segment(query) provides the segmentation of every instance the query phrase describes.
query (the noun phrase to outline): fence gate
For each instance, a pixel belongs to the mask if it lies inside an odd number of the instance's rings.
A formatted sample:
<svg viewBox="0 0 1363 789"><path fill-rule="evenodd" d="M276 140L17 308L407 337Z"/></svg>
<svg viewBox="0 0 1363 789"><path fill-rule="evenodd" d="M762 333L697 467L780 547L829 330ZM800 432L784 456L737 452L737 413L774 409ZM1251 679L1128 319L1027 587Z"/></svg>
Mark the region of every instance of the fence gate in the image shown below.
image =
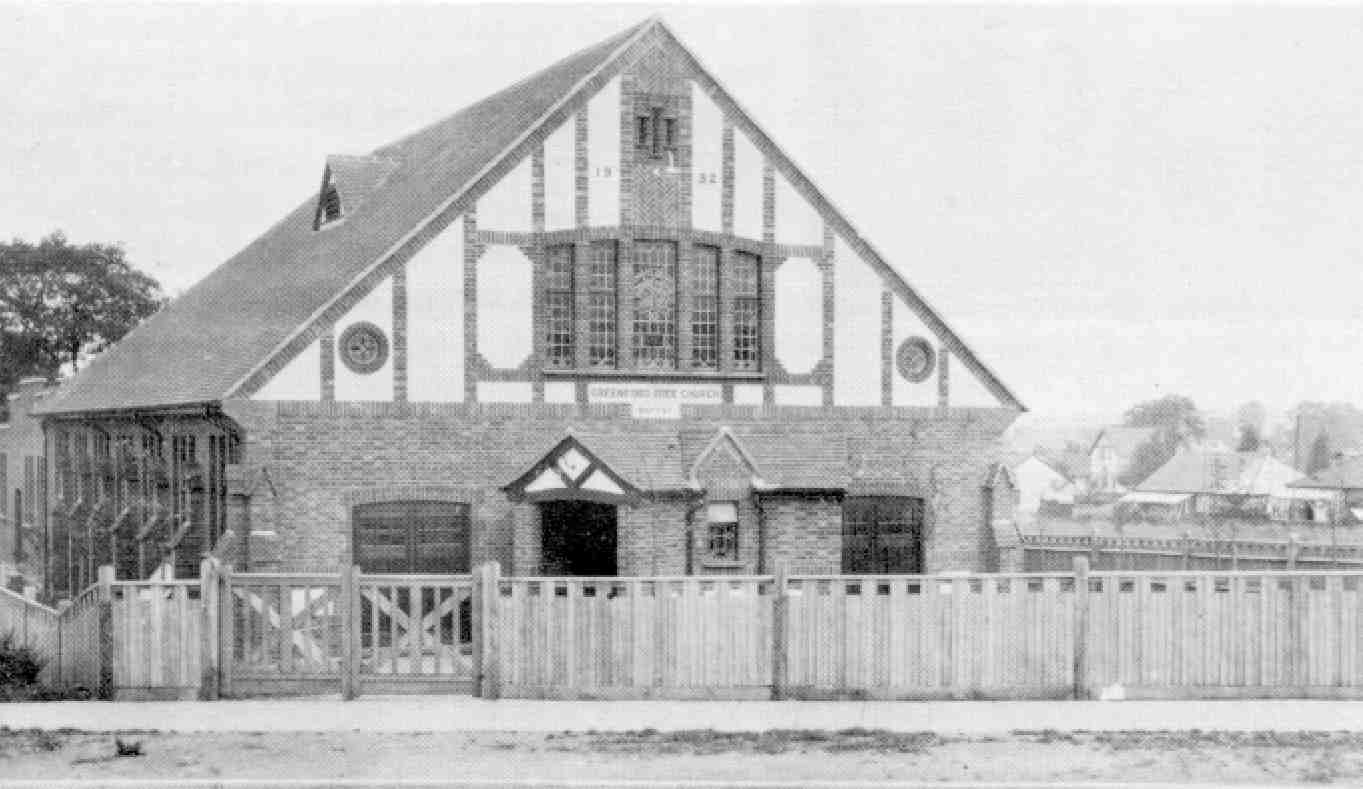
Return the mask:
<svg viewBox="0 0 1363 789"><path fill-rule="evenodd" d="M358 575L356 585L359 619L358 680L364 692L473 692L473 666L472 579L471 575Z"/></svg>
<svg viewBox="0 0 1363 789"><path fill-rule="evenodd" d="M220 627L222 695L257 695L338 692L344 668L344 605L341 574L231 574L223 578L221 597L222 610Z"/></svg>
<svg viewBox="0 0 1363 789"><path fill-rule="evenodd" d="M474 683L472 633L472 575L361 575L356 567L339 574L227 574L221 580L221 694L230 696L333 693L471 692Z"/></svg>

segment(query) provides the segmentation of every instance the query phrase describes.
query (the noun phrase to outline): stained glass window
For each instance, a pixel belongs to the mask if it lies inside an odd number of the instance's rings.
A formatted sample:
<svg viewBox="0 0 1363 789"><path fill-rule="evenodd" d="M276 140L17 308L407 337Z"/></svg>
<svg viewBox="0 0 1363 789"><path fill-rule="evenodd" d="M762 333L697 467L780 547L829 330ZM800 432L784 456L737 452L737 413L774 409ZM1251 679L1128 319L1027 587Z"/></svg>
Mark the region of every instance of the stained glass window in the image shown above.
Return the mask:
<svg viewBox="0 0 1363 789"><path fill-rule="evenodd" d="M636 366L674 368L676 361L676 246L669 242L635 242L633 258L633 354Z"/></svg>

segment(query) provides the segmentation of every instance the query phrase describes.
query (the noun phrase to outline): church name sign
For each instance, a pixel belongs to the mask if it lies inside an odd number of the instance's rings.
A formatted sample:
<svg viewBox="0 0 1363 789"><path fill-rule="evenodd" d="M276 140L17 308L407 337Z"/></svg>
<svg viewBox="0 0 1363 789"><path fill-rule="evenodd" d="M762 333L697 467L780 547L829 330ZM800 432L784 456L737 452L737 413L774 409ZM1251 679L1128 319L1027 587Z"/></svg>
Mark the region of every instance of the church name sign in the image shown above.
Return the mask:
<svg viewBox="0 0 1363 789"><path fill-rule="evenodd" d="M605 383L589 383L588 388L588 398L590 402L605 403L622 403L630 405L632 417L642 419L679 419L682 405L716 405L722 403L722 391L718 385L694 384Z"/></svg>

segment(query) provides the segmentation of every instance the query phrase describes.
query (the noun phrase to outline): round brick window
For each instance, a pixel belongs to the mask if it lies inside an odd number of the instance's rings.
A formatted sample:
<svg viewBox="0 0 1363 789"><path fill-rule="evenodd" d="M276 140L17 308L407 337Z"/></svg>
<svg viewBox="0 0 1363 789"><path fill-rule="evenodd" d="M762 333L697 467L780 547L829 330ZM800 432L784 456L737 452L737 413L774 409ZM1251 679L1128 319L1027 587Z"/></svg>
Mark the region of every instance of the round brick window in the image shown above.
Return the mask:
<svg viewBox="0 0 1363 789"><path fill-rule="evenodd" d="M899 346L896 355L896 362L899 373L907 380L914 383L923 382L932 374L935 362L935 353L931 344L925 339L921 337L910 337L902 342Z"/></svg>
<svg viewBox="0 0 1363 789"><path fill-rule="evenodd" d="M380 328L369 322L358 322L345 329L339 340L339 354L344 364L354 372L362 374L372 373L382 368L388 358L389 348L388 340Z"/></svg>

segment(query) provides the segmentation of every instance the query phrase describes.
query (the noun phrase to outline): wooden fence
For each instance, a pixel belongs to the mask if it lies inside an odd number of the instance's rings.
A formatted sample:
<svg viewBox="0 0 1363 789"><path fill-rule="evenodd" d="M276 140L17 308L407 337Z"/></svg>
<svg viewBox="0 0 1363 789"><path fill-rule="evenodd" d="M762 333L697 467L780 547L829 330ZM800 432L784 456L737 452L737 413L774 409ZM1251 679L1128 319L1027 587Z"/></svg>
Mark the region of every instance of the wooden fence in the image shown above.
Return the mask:
<svg viewBox="0 0 1363 789"><path fill-rule="evenodd" d="M14 593L0 590L0 627L47 659L42 680L52 685L88 688L103 698L177 698L309 693L473 692L489 698L1086 698L1100 695L1133 698L1295 697L1363 698L1363 572L1090 572L1082 556L1071 572L916 576L799 575L629 578L502 578L493 564L472 575L362 575L356 567L335 574L235 574L208 562L197 581L116 582L108 572L72 602L56 610Z"/></svg>

